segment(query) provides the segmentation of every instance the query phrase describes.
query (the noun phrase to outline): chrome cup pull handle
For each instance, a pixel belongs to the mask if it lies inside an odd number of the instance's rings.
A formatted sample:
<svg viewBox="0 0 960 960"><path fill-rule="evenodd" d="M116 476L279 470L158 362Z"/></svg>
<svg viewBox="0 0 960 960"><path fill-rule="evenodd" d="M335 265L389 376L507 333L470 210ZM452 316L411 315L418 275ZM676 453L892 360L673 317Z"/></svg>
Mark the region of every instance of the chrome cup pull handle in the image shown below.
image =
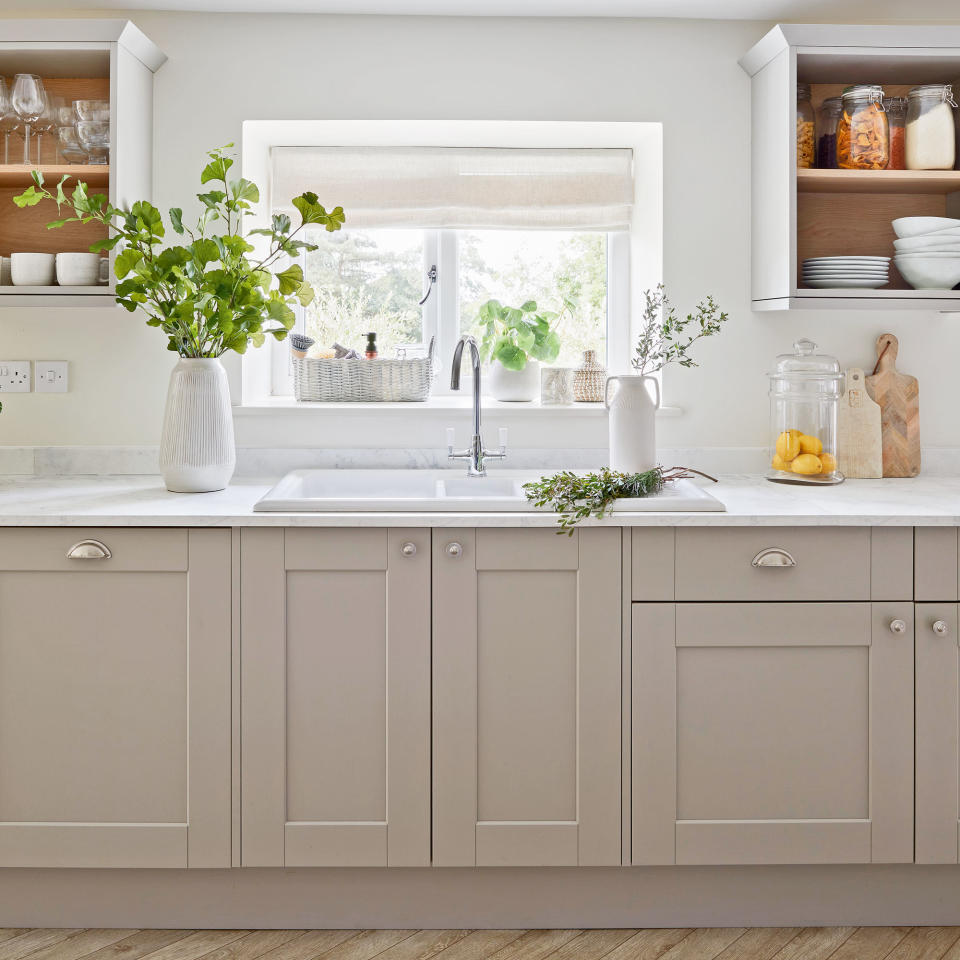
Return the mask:
<svg viewBox="0 0 960 960"><path fill-rule="evenodd" d="M794 557L787 551L781 548L771 547L761 551L752 559L752 566L756 568L773 568L796 567L797 563Z"/></svg>
<svg viewBox="0 0 960 960"><path fill-rule="evenodd" d="M75 544L68 550L66 555L67 559L83 560L94 559L109 559L113 556L110 550L103 542L93 539L81 540Z"/></svg>

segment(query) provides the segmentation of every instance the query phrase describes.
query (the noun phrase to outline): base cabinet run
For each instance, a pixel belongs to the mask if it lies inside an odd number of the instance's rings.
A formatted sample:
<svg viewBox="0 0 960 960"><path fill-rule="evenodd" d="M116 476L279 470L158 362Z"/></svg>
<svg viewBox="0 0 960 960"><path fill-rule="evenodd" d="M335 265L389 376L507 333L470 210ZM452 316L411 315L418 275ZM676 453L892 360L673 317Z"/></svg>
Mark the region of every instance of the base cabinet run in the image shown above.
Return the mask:
<svg viewBox="0 0 960 960"><path fill-rule="evenodd" d="M229 867L231 863L231 533L225 530L70 529L0 530L0 867Z"/></svg>

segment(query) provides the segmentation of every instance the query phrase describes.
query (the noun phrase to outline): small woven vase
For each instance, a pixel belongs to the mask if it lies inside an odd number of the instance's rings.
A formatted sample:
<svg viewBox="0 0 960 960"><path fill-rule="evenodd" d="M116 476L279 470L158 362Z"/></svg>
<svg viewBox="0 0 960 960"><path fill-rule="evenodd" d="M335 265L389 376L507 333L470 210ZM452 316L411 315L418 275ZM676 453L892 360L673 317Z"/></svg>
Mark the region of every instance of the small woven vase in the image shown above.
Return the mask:
<svg viewBox="0 0 960 960"><path fill-rule="evenodd" d="M580 402L603 402L606 382L606 369L596 358L596 351L587 349L583 354L582 364L575 371L573 384L574 400Z"/></svg>

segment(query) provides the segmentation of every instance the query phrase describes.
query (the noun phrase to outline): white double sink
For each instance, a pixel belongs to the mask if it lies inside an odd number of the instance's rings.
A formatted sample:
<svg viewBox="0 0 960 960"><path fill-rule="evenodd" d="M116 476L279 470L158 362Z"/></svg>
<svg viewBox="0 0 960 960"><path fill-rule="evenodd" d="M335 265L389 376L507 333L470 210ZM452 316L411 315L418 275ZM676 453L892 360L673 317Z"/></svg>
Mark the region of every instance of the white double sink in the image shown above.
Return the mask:
<svg viewBox="0 0 960 960"><path fill-rule="evenodd" d="M480 478L469 477L459 470L321 470L303 469L286 474L253 508L258 512L530 512L538 509L527 499L523 485L551 471L528 471L500 470ZM656 511L661 512L724 511L722 503L690 480L669 483L656 497L617 500L613 508L619 512Z"/></svg>

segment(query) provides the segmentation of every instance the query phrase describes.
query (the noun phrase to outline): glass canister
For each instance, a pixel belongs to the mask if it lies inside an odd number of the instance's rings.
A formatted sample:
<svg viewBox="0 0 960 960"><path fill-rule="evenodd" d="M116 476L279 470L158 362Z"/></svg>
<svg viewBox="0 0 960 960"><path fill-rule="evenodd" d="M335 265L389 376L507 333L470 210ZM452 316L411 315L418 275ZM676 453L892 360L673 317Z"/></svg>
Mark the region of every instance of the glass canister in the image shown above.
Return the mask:
<svg viewBox="0 0 960 960"><path fill-rule="evenodd" d="M916 170L942 170L953 169L956 156L956 134L954 118L955 103L951 84L930 84L913 88L909 91L906 121L906 168Z"/></svg>
<svg viewBox="0 0 960 960"><path fill-rule="evenodd" d="M826 98L821 105L817 118L816 128L817 136L817 148L816 167L822 169L837 169L837 156L836 141L837 125L842 112L841 97Z"/></svg>
<svg viewBox="0 0 960 960"><path fill-rule="evenodd" d="M815 141L815 118L811 98L810 84L797 83L797 109L796 124L797 146L797 168L810 168L814 167Z"/></svg>
<svg viewBox="0 0 960 960"><path fill-rule="evenodd" d="M889 156L887 169L900 170L906 169L905 139L905 129L907 109L907 99L902 97L890 97L884 99L883 104L888 119L889 137Z"/></svg>
<svg viewBox="0 0 960 960"><path fill-rule="evenodd" d="M842 93L842 113L838 123L837 134L838 167L845 169L864 169L881 170L887 168L889 156L889 135L887 117L883 107L883 88L878 85L861 85L847 88Z"/></svg>
<svg viewBox="0 0 960 960"><path fill-rule="evenodd" d="M771 468L767 475L770 480L790 483L835 484L842 482L843 476L837 468L837 427L839 402L842 392L842 376L839 363L835 358L816 352L818 346L807 338L794 343L794 352L778 356L775 369L770 375L771 453Z"/></svg>

